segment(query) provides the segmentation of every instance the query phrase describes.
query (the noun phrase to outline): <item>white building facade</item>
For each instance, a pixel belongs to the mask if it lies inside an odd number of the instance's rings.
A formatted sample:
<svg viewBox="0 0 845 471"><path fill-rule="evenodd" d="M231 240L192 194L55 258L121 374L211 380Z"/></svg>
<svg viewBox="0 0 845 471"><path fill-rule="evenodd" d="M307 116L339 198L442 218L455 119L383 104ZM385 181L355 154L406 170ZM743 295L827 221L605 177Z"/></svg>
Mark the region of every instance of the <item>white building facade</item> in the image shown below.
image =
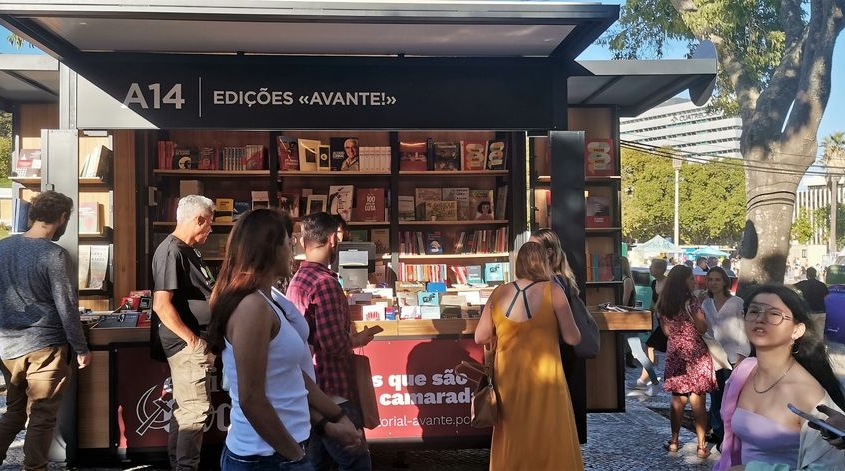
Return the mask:
<svg viewBox="0 0 845 471"><path fill-rule="evenodd" d="M635 142L656 147L667 146L681 152L694 154L704 160L715 157L734 158L741 158L739 147L742 125L740 117L724 117L720 111L697 106L688 99L674 97L635 118L620 118L620 136L623 141Z"/></svg>

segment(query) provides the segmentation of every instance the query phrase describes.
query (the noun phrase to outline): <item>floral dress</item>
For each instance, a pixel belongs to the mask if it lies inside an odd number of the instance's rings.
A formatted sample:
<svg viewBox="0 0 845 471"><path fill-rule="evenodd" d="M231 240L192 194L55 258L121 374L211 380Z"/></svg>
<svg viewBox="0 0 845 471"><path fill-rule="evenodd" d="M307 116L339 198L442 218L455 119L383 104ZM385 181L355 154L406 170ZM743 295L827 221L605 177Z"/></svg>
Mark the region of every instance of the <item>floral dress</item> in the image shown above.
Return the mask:
<svg viewBox="0 0 845 471"><path fill-rule="evenodd" d="M696 329L692 318L687 312L695 312L701 309L700 303L696 300L690 300L687 305L687 311L680 312L673 319L663 316L662 320L669 330L663 388L667 392L683 394L690 393L701 394L718 389L710 353L706 344Z"/></svg>

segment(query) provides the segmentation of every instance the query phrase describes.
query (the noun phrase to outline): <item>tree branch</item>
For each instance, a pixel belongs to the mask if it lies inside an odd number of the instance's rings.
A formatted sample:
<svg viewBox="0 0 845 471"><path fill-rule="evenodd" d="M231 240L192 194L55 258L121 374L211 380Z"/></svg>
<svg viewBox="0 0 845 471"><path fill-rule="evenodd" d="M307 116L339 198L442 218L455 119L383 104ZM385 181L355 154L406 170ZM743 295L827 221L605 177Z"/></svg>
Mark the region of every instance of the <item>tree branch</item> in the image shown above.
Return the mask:
<svg viewBox="0 0 845 471"><path fill-rule="evenodd" d="M785 127L784 132L793 143L803 143L802 147L812 143L814 157L818 127L830 96L831 82L832 55L836 40L845 25L845 17L843 17L843 0L813 0L811 3L810 20L807 27L808 31L801 62L800 79L793 108ZM789 153L801 153L799 148L785 149Z"/></svg>

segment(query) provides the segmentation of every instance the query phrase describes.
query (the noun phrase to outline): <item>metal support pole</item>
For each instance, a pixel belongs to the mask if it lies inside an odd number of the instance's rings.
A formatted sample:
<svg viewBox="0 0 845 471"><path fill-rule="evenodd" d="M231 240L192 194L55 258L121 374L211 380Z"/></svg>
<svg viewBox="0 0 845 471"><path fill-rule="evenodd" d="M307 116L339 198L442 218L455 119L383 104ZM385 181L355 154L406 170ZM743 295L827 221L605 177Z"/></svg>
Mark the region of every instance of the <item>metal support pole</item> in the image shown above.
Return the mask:
<svg viewBox="0 0 845 471"><path fill-rule="evenodd" d="M679 233L679 183L680 181L679 174L682 163L682 160L674 158L672 162L675 180L674 185L674 238L673 243L680 246Z"/></svg>

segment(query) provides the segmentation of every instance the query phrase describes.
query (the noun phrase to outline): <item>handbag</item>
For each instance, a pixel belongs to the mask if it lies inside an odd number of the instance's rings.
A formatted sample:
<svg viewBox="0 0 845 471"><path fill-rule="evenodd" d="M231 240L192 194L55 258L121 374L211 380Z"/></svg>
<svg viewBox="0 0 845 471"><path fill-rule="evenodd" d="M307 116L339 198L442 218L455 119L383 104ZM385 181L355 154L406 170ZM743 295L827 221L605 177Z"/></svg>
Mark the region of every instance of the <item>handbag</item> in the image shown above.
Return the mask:
<svg viewBox="0 0 845 471"><path fill-rule="evenodd" d="M463 361L454 368L455 372L478 384L471 401L470 426L474 428L487 428L495 426L498 421L498 395L493 380L493 367L495 355L495 350L485 345L485 365L472 361ZM481 376L476 381L463 371L467 370Z"/></svg>
<svg viewBox="0 0 845 471"><path fill-rule="evenodd" d="M715 371L722 369L732 369L732 367L728 360L727 353L718 341L713 337L704 332L699 334L706 345L709 351L712 360L712 364ZM694 318L689 310L687 304L686 311L690 318L694 323Z"/></svg>
<svg viewBox="0 0 845 471"><path fill-rule="evenodd" d="M580 297L570 297L570 305L574 320L581 334L581 340L579 344L572 346L577 357L588 359L595 358L598 354L600 350L600 334L598 326L594 318Z"/></svg>
<svg viewBox="0 0 845 471"><path fill-rule="evenodd" d="M363 426L368 429L373 429L379 426L380 422L380 418L377 400L376 398L369 358L365 355L353 354L352 358L358 392L359 403L362 414Z"/></svg>

